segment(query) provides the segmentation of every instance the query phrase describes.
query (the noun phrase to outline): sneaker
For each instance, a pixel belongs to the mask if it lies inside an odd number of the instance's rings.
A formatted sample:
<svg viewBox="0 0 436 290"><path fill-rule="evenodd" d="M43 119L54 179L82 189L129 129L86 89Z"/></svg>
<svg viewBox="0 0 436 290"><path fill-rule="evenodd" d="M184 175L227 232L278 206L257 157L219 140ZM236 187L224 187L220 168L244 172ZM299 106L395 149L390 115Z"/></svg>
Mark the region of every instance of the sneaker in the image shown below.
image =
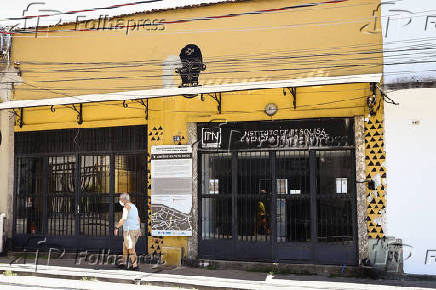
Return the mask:
<svg viewBox="0 0 436 290"><path fill-rule="evenodd" d="M138 271L139 271L139 267L137 266L133 267L131 267L127 270Z"/></svg>

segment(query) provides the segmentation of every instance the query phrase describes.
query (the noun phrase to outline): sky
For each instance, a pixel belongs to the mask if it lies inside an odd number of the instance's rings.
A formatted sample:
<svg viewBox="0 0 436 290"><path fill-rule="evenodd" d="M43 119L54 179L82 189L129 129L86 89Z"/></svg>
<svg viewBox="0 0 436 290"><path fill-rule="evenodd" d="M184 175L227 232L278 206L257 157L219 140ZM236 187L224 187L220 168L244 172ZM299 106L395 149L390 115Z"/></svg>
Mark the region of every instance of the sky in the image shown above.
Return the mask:
<svg viewBox="0 0 436 290"><path fill-rule="evenodd" d="M436 79L436 0L401 0L397 1L383 1L382 10L382 21L384 48L384 82L387 83L434 80Z"/></svg>
<svg viewBox="0 0 436 290"><path fill-rule="evenodd" d="M382 15L382 29L384 45L384 79L385 83L392 83L406 81L436 80L436 0L383 0L381 5ZM55 14L59 11L79 10L134 2L139 0L67 0L37 0L33 1L25 0L2 0L0 7L0 26L13 25L20 27L36 26L36 19L28 20L25 24L24 20L14 21L6 21L5 18L26 15ZM82 20L96 18L100 15L107 15L111 16L155 9L170 8L207 3L225 2L225 0L162 0L158 2L125 7L109 10L102 10L93 12L81 13ZM59 15L40 19L39 26L52 25L62 22L75 22L77 15ZM418 48L419 45L420 50L411 50L407 53L397 51L405 49ZM307 0L308 3L314 0Z"/></svg>

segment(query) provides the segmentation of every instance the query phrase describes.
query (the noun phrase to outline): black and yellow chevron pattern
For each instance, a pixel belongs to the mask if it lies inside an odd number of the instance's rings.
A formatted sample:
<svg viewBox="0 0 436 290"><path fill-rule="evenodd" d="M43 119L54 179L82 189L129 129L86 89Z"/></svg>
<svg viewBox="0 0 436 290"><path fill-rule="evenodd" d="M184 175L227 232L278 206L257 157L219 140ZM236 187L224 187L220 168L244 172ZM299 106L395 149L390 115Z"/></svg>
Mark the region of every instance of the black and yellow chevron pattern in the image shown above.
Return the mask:
<svg viewBox="0 0 436 290"><path fill-rule="evenodd" d="M384 143L384 119L383 100L381 99L377 105L376 115L370 116L365 119L365 145L366 175L367 180L372 179L381 182L376 182L376 189L372 190L367 187L367 216L368 236L371 238L380 238L384 237L383 225L384 215L386 207L386 169L384 163L385 163L386 155Z"/></svg>
<svg viewBox="0 0 436 290"><path fill-rule="evenodd" d="M164 133L162 125L154 124L154 125L149 123L148 128L148 146L147 163L147 167L148 197L148 229L149 241L148 246L149 244L148 254L160 254L162 246L164 241L163 237L153 237L151 233L152 228L151 227L151 173L150 175L151 169L151 146L156 145L163 145L163 135Z"/></svg>

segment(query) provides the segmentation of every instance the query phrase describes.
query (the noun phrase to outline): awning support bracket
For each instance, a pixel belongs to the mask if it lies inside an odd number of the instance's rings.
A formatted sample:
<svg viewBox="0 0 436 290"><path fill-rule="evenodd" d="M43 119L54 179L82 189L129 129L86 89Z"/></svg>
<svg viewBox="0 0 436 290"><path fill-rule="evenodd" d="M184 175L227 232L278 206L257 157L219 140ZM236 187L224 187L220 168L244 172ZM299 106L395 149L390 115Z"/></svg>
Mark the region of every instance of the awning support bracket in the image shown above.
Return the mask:
<svg viewBox="0 0 436 290"><path fill-rule="evenodd" d="M23 118L24 108L19 108L16 110L17 109L12 109L13 116L14 115L15 115L17 119L16 122L21 129L24 125Z"/></svg>
<svg viewBox="0 0 436 290"><path fill-rule="evenodd" d="M79 104L79 108L78 110L75 104L70 105L72 106L65 105L65 107L70 109L76 112L77 114L77 124L81 125L82 123L83 125L83 104ZM51 105L50 107L50 111L53 113L56 112L54 105Z"/></svg>
<svg viewBox="0 0 436 290"><path fill-rule="evenodd" d="M203 94L203 93L200 95L201 99L201 101L203 101L205 100L204 95L207 95L211 97L217 104L217 106L218 114L222 114L222 93L220 92L216 92L218 93L209 93Z"/></svg>
<svg viewBox="0 0 436 290"><path fill-rule="evenodd" d="M79 125L83 124L83 104L82 103L78 104L78 109L75 103L70 106L66 105L65 107L69 108L76 112L77 114L77 122ZM54 112L55 110L53 106L51 106L51 111Z"/></svg>
<svg viewBox="0 0 436 290"><path fill-rule="evenodd" d="M296 87L285 87L287 88L283 88L283 95L286 96L287 94L286 90L288 90L290 94L291 95L293 96L293 100L292 100L294 111L296 108L296 104L297 98Z"/></svg>
<svg viewBox="0 0 436 290"><path fill-rule="evenodd" d="M132 100L132 102L135 102L141 105L145 108L145 120L148 120L149 114L149 100L147 99L146 98L144 103L144 99L139 99L137 100ZM124 108L128 108L129 107L126 100L124 100L122 104Z"/></svg>

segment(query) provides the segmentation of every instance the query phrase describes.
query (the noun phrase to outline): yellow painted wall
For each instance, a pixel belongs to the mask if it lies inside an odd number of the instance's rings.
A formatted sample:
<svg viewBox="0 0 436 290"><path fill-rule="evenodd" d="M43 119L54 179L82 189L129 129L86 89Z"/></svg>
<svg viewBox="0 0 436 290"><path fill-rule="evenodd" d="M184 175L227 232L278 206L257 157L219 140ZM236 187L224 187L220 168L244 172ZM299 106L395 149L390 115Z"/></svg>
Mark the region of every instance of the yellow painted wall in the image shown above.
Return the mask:
<svg viewBox="0 0 436 290"><path fill-rule="evenodd" d="M24 109L23 120L25 125L20 129L17 125L15 131L28 131L73 128L81 127L85 128L135 125L146 124L164 124L168 129L160 139L164 142L172 142L172 135L180 135L186 131L186 122L208 122L212 120L242 121L292 119L324 117L334 117L363 115L367 96L371 94L368 84L345 84L343 85L334 85L297 88L297 106L295 110L292 104L293 100L289 92L285 96L282 89L270 89L222 93L222 113L218 114L216 102L209 95L204 95L205 100L201 101L200 96L190 99L181 96L166 98L149 99L149 121L146 121L144 107L133 101L127 101L128 108L124 108L121 102L92 103L83 105L83 125L77 125L77 113L68 106L56 106L53 113L49 107L28 108ZM269 103L275 103L279 109L276 115L269 117L264 113L265 106Z"/></svg>
<svg viewBox="0 0 436 290"><path fill-rule="evenodd" d="M236 82L259 81L302 78L317 76L333 76L382 72L382 35L361 27L379 22L377 6L381 0L354 0L340 3L295 9L280 12L165 25L165 30L149 31L143 29L131 31L126 35L125 29L117 30L82 31L64 32L59 30L76 29L74 24L39 29L57 32L30 34L15 34L13 41L12 58L22 72L24 83L16 86L14 99L36 99L159 88L163 86L164 78L172 85L180 85L180 78L174 71L174 66L164 66L165 60L179 58L180 51L185 45L192 43L200 46L207 69L200 75L200 84L209 85ZM178 9L120 17L105 23L106 27L119 21L141 23L141 19L163 19L167 21L239 13L304 4L314 1L300 0L254 0L242 2L218 4L188 9ZM95 21L78 23L78 29L97 25Z"/></svg>

